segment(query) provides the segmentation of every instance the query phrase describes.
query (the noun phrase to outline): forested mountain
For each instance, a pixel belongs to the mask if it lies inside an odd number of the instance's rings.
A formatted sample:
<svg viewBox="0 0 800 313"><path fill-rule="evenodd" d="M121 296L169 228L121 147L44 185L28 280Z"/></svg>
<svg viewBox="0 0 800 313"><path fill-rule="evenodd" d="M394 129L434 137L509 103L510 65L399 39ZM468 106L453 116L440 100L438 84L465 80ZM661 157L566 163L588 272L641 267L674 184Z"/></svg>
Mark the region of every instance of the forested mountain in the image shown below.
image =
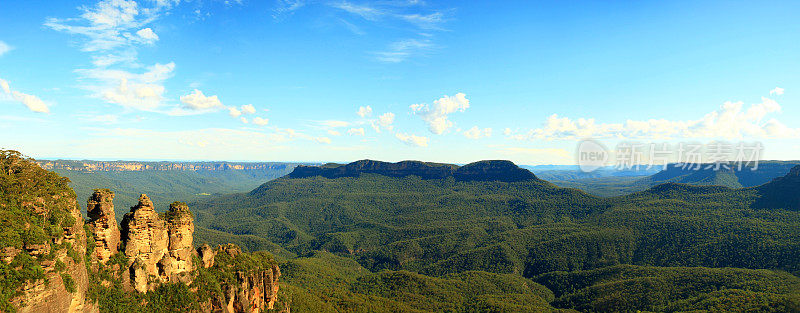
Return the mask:
<svg viewBox="0 0 800 313"><path fill-rule="evenodd" d="M760 161L757 166L753 163L740 167L736 163L704 164L669 164L666 168L654 173L642 166L639 170L616 170L604 168L594 172L584 173L576 169L571 171L565 170L545 171L539 172L538 176L560 186L580 189L594 195L609 197L624 195L644 190L657 185L667 183L681 183L695 185L714 185L738 188L759 186L779 177L786 175L793 166L800 165L800 161Z"/></svg>
<svg viewBox="0 0 800 313"><path fill-rule="evenodd" d="M615 311L756 310L789 311L798 309L800 262L800 209L782 202L790 194L768 193L795 181L788 179L774 181L772 187L742 189L669 183L617 198L599 198L575 189L561 188L507 162L487 161L460 166L411 162L392 164L374 161L361 161L345 165L330 164L319 168L301 167L289 175L264 184L248 193L216 197L192 204L200 226L210 230L197 241L213 243L219 240L263 241L256 247L272 247L296 273L312 270L328 273L332 280L288 275L287 280L304 306L340 311L376 295L396 310L441 310L430 297L464 297L457 287L439 291L428 290L437 286L459 285L455 282L437 283L441 279L462 279L465 273L493 273L511 285L514 279L533 280L551 292L518 303L539 303L550 309L574 309L582 311ZM517 303L505 296L500 303ZM405 291L406 282L418 287ZM467 311L466 307L451 307L458 311Z"/></svg>

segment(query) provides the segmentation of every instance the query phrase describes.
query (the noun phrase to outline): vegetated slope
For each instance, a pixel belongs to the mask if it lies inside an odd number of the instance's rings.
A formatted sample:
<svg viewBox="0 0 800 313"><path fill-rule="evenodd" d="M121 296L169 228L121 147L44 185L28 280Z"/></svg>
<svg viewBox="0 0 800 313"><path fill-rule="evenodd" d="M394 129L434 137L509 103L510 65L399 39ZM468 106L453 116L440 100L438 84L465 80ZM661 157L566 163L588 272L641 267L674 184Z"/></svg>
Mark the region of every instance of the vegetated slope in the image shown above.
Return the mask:
<svg viewBox="0 0 800 313"><path fill-rule="evenodd" d="M657 185L667 183L679 183L695 185L715 185L733 188L752 187L762 185L776 178L787 174L792 167L798 165L800 161L760 161L757 167L753 164L745 164L741 168L734 163L708 164L669 164L667 168L647 176L638 176L632 174L648 172L645 168L638 171L622 171L600 170L602 173L584 173L564 171L546 171L541 173L540 178L544 178L559 186L580 189L594 195L606 197L625 195L644 190Z"/></svg>
<svg viewBox="0 0 800 313"><path fill-rule="evenodd" d="M439 279L476 271L533 279L560 272L575 273L632 265L640 267L659 283L642 283L625 290L644 300L624 302L628 297L618 298L615 308L621 310L683 310L720 307L788 306L797 304L798 299L792 297L793 279L779 281L783 275L770 270L784 270L797 275L800 271L800 213L778 207L756 207L754 203L762 196L758 189L734 189L716 186L694 186L683 184L666 184L624 197L598 198L574 189L561 188L502 163L481 162L463 166L430 165L430 172L422 162L402 165L427 174L446 168L451 174L422 177L395 171L395 165L363 161L345 168L334 165L319 169L301 169L303 175L290 175L267 183L249 193L217 197L195 204L198 225L237 236L257 236L273 242L294 253L315 259L316 265L337 274L341 269L328 258L317 258L321 251L327 251L371 273L406 276L410 280ZM705 277L694 274L722 267L741 268L742 275L753 275L753 285L787 284L792 286L775 290L739 288L731 291L710 290ZM615 296L613 289L594 288L591 283L580 297L552 301L556 307L600 311L605 307L591 304ZM320 292L312 279L300 286L304 299L316 299L336 310L343 310L343 301L356 295ZM353 281L366 275L347 272L337 286L361 296L372 295ZM623 275L610 277L597 284L624 284L631 277ZM665 287L677 289L698 287L694 292L676 292L658 296ZM378 293L385 298L419 297L419 293L396 294ZM567 274L565 284L579 284L584 276ZM378 290L392 279L370 279ZM754 275L760 268L772 275ZM666 273L659 267L671 267ZM420 301L434 301L421 296ZM569 293L560 291L557 298Z"/></svg>
<svg viewBox="0 0 800 313"><path fill-rule="evenodd" d="M286 175L297 165L292 163L278 163L268 167L255 169L247 169L191 170L171 169L130 171L126 170L100 171L89 171L81 168L75 169L55 168L55 172L70 179L70 185L76 193L82 195L91 194L94 189L101 188L108 188L114 190L116 194L117 210L117 217L121 217L127 211L129 207L136 204L140 193L147 193L154 202L162 206L158 210L166 210L165 205L177 201L191 201L198 200L213 194L224 194L249 191L265 182Z"/></svg>

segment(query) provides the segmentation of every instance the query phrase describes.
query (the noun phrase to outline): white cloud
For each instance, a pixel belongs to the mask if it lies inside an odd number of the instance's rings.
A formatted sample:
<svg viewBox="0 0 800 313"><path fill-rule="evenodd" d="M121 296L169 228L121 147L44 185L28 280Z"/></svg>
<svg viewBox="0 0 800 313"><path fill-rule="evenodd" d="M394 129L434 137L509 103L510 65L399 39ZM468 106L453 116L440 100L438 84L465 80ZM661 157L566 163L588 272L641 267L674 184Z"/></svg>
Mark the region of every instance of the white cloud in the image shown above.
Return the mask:
<svg viewBox="0 0 800 313"><path fill-rule="evenodd" d="M269 122L269 120L265 118L258 117L254 117L252 121L253 121L254 124L262 126L267 125Z"/></svg>
<svg viewBox="0 0 800 313"><path fill-rule="evenodd" d="M290 15L299 9L305 6L305 1L301 0L277 0L278 4L273 10L272 18L279 19L285 15Z"/></svg>
<svg viewBox="0 0 800 313"><path fill-rule="evenodd" d="M242 105L241 108L241 112L244 114L252 114L256 113L256 111L255 107L251 104L246 104L248 105Z"/></svg>
<svg viewBox="0 0 800 313"><path fill-rule="evenodd" d="M155 34L151 28L144 28L140 30L135 33L141 38L143 42L150 44L154 43L155 41L159 40L159 38L157 34Z"/></svg>
<svg viewBox="0 0 800 313"><path fill-rule="evenodd" d="M340 132L336 130L331 130L333 129L329 130L328 129L327 133L333 136L341 136L341 132Z"/></svg>
<svg viewBox="0 0 800 313"><path fill-rule="evenodd" d="M332 142L330 138L326 137L315 137L314 140L315 141L319 143L328 144L330 144Z"/></svg>
<svg viewBox="0 0 800 313"><path fill-rule="evenodd" d="M351 3L346 1L342 1L342 2L331 4L334 7L345 11L352 14L357 15L367 20L374 21L378 20L384 13L382 10L372 7L365 5L360 5Z"/></svg>
<svg viewBox="0 0 800 313"><path fill-rule="evenodd" d="M240 117L240 121L245 124L248 124L249 123L247 119L244 117Z"/></svg>
<svg viewBox="0 0 800 313"><path fill-rule="evenodd" d="M17 91L10 88L10 84L4 79L0 79L0 89L2 89L5 94L11 97L11 99L15 100L23 104L30 110L34 112L41 113L49 113L49 109L47 104L38 97L33 95L28 94Z"/></svg>
<svg viewBox="0 0 800 313"><path fill-rule="evenodd" d="M508 133L509 138L520 140L576 140L586 138L650 139L693 138L720 138L731 139L754 138L795 138L800 137L800 129L792 129L773 118L765 122L767 115L781 111L781 106L772 99L762 97L761 102L750 106L745 110L742 102L726 102L717 110L711 112L698 119L681 121L681 120L652 119L643 121L633 120L628 120L623 123L599 123L592 119L581 118L574 120L554 114L549 117L541 128L531 130L526 133Z"/></svg>
<svg viewBox="0 0 800 313"><path fill-rule="evenodd" d="M6 43L2 41L0 41L0 56L12 50L13 48Z"/></svg>
<svg viewBox="0 0 800 313"><path fill-rule="evenodd" d="M28 107L28 109L34 112L43 113L49 113L49 109L47 105L39 98L33 95L23 93L16 91L12 91L12 95L17 101L21 102Z"/></svg>
<svg viewBox="0 0 800 313"><path fill-rule="evenodd" d="M331 128L338 128L347 127L351 125L351 123L346 121L332 120L325 120L327 121L323 121L319 122L320 125Z"/></svg>
<svg viewBox="0 0 800 313"><path fill-rule="evenodd" d="M212 96L206 96L199 90L195 89L191 94L180 97L180 101L186 105L189 109L196 110L208 110L223 107L223 105L216 95Z"/></svg>
<svg viewBox="0 0 800 313"><path fill-rule="evenodd" d="M230 116L236 118L234 117L238 117L243 114L242 113L240 110L235 107L228 107L229 113Z"/></svg>
<svg viewBox="0 0 800 313"><path fill-rule="evenodd" d="M363 118L371 115L372 113L372 108L369 106L362 106L358 109L357 113L359 116Z"/></svg>
<svg viewBox="0 0 800 313"><path fill-rule="evenodd" d="M421 136L416 136L416 135L397 132L395 135L398 139L409 145L417 146L422 147L427 147L428 145L429 138Z"/></svg>
<svg viewBox="0 0 800 313"><path fill-rule="evenodd" d="M444 23L445 21L444 15L440 12L436 12L429 14L425 15L419 14L412 14L398 15L398 17L405 21L414 25L421 29L426 30L442 30L440 25Z"/></svg>
<svg viewBox="0 0 800 313"><path fill-rule="evenodd" d="M364 128L350 128L347 133L352 136L363 136L365 135L365 131Z"/></svg>
<svg viewBox="0 0 800 313"><path fill-rule="evenodd" d="M106 115L101 115L89 116L87 120L94 122L96 122L106 124L114 124L118 122L119 118L119 116L111 114L104 114Z"/></svg>
<svg viewBox="0 0 800 313"><path fill-rule="evenodd" d="M453 122L448 119L448 115L455 112L464 112L469 106L469 101L464 93L458 93L454 96L446 96L434 101L433 105L430 106L426 104L415 104L410 106L413 112L421 117L427 124L430 131L435 134L441 134L453 126Z"/></svg>
<svg viewBox="0 0 800 313"><path fill-rule="evenodd" d="M174 6L178 4L180 0L158 0L138 3L130 0L102 0L91 6L80 6L81 13L78 17L68 18L49 18L45 21L44 26L81 38L81 50L90 54L94 68L76 70L80 77L82 83L80 87L92 92L92 96L126 107L149 111L157 111L164 103L164 81L170 77L175 67L174 63L157 63L148 67L145 73L135 73L130 70L144 67L137 60L137 47L144 44L152 44L158 40L158 36L148 25L165 14Z"/></svg>
<svg viewBox="0 0 800 313"><path fill-rule="evenodd" d="M776 87L770 91L770 95L783 95L784 91L784 88ZM2 54L1 52L0 54Z"/></svg>
<svg viewBox="0 0 800 313"><path fill-rule="evenodd" d="M7 94L11 94L11 90L9 85L7 81L3 79L0 79L0 86L5 93Z"/></svg>
<svg viewBox="0 0 800 313"><path fill-rule="evenodd" d="M371 124L374 129L379 132L384 129L391 131L393 128L393 123L395 119L395 114L390 112L383 114L379 116L377 120L372 121Z"/></svg>
<svg viewBox="0 0 800 313"><path fill-rule="evenodd" d="M481 129L476 126L473 126L472 128L468 130L463 132L464 136L470 139L477 139L491 137L492 132L492 128L487 128Z"/></svg>

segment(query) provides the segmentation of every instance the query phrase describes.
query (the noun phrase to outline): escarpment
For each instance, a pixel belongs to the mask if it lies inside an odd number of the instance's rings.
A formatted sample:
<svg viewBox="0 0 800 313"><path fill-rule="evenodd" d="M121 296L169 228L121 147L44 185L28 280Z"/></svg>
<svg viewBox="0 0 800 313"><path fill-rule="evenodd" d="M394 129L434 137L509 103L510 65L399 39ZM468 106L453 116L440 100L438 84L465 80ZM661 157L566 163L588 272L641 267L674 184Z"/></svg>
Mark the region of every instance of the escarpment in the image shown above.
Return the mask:
<svg viewBox="0 0 800 313"><path fill-rule="evenodd" d="M527 170L519 167L510 161L500 160L490 160L471 163L463 166L415 161L405 161L392 163L370 160L361 160L347 164L328 164L321 166L298 166L287 176L291 178L303 178L319 176L331 179L345 177L356 177L366 173L394 177L417 176L423 179L445 179L451 177L459 181L492 181L515 182L538 179L534 174Z"/></svg>
<svg viewBox="0 0 800 313"><path fill-rule="evenodd" d="M86 297L88 274L84 263L87 242L83 219L77 205L74 192L68 186L68 180L38 167L29 159L14 151L0 150L0 227L0 270L2 277L0 288L0 311L37 312L94 312L98 310Z"/></svg>

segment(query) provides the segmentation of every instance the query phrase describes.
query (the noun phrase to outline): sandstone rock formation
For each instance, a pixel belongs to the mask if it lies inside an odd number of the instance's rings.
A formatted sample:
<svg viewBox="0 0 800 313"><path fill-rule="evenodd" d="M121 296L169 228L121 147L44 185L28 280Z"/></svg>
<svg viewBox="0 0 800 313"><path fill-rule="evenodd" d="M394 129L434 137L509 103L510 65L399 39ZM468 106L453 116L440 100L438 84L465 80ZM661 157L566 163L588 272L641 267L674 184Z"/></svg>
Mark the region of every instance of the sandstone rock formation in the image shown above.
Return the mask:
<svg viewBox="0 0 800 313"><path fill-rule="evenodd" d="M214 251L207 245L198 248L198 252L204 260L204 264L212 264L208 266L222 271L235 270L235 279L222 284L224 299L212 299L210 309L215 312L233 313L238 312L257 313L273 309L278 295L279 287L278 280L281 274L278 266L275 262L266 267L246 268L236 268L234 264L231 264L231 260L235 260L242 255L241 249L233 244L219 245ZM214 261L222 254L227 263Z"/></svg>
<svg viewBox="0 0 800 313"><path fill-rule="evenodd" d="M86 234L83 227L83 217L77 206L75 198L65 194L63 195L54 195L52 199L41 200L41 206L36 210L46 216L49 212L49 205L54 202L66 202L65 207L71 208L69 213L75 221L72 225L63 228L63 235L54 239L52 243L48 242L38 245L26 245L25 249L31 256L45 256L55 251L55 258L51 261L41 261L46 279L37 281L23 287L22 295L13 299L12 303L21 313L30 312L98 312L97 307L85 297L88 286L88 276L86 268L82 262L86 248ZM73 251L63 249L51 250L56 247L71 246ZM64 269L59 271L58 266L55 265L59 263L64 265Z"/></svg>
<svg viewBox="0 0 800 313"><path fill-rule="evenodd" d="M178 281L189 282L189 274L193 269L192 257L194 253L193 244L193 237L194 229L193 216L186 204L181 202L173 202L166 213L165 218L167 226L168 240L168 252L159 263L159 267L162 271L162 280L173 282Z"/></svg>
<svg viewBox="0 0 800 313"><path fill-rule="evenodd" d="M121 224L123 242L125 247L124 252L130 261L129 276L131 285L139 292L145 292L157 286L154 282L160 277L167 275L158 264L168 254L168 236L166 224L155 210L154 205L146 195L142 194L137 205L131 208L130 212L126 213Z"/></svg>
<svg viewBox="0 0 800 313"><path fill-rule="evenodd" d="M87 224L95 239L94 257L101 263L105 264L112 255L117 253L120 242L120 234L115 216L113 203L114 193L107 189L97 189L89 199L87 207L87 213L89 220Z"/></svg>

